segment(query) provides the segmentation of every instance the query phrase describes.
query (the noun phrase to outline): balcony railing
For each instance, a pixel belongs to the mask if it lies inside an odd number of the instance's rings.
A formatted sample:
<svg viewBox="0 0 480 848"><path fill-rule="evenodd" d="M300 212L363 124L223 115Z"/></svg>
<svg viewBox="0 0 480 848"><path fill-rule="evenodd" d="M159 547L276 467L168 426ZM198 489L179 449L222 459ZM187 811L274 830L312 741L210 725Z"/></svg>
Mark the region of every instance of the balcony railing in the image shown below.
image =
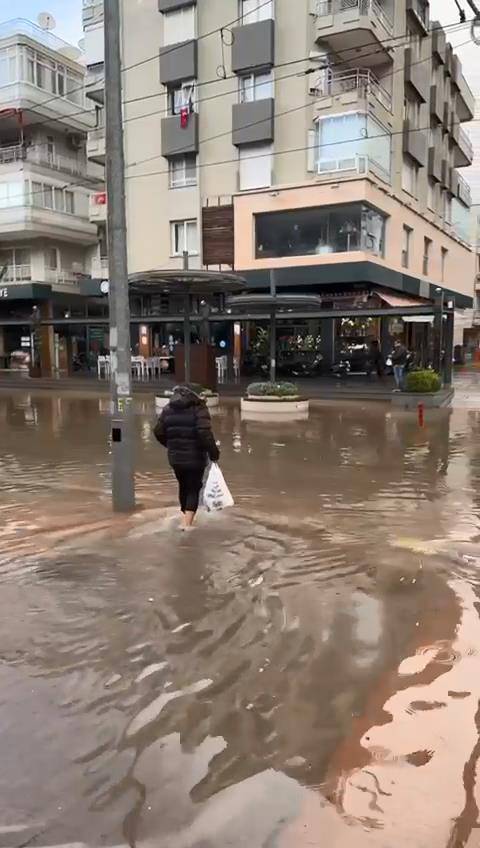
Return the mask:
<svg viewBox="0 0 480 848"><path fill-rule="evenodd" d="M9 164L24 161L26 158L26 149L24 145L20 144L5 146L0 146L0 165Z"/></svg>
<svg viewBox="0 0 480 848"><path fill-rule="evenodd" d="M367 69L356 69L340 72L336 72L327 68L321 75L315 88L315 93L319 96L337 96L347 92L358 91L360 96L367 97L371 93L388 111L392 111L392 98L389 92L382 85L374 73Z"/></svg>
<svg viewBox="0 0 480 848"><path fill-rule="evenodd" d="M379 163L372 157L364 155L357 155L349 158L329 159L320 159L317 165L318 174L321 176L329 176L332 174L349 173L353 173L360 176L366 176L370 173L380 177L383 181L390 182L390 173Z"/></svg>
<svg viewBox="0 0 480 848"><path fill-rule="evenodd" d="M45 271L45 281L53 284L73 286L77 284L77 279L71 270L55 269L51 269L47 268Z"/></svg>
<svg viewBox="0 0 480 848"><path fill-rule="evenodd" d="M468 135L462 127L459 127L458 134L458 145L463 149L472 161L474 152L472 141Z"/></svg>
<svg viewBox="0 0 480 848"><path fill-rule="evenodd" d="M314 0L314 12L318 17L322 17L350 11L354 9L358 9L359 15L366 16L370 14L375 15L378 19L389 32L393 32L393 21L378 1L379 0Z"/></svg>
<svg viewBox="0 0 480 848"><path fill-rule="evenodd" d="M29 281L32 279L31 270L31 264L25 264L23 265L12 265L7 267L5 272L1 279L1 283L14 283L18 282ZM2 263L0 258L0 272L2 269Z"/></svg>
<svg viewBox="0 0 480 848"><path fill-rule="evenodd" d="M470 206L472 201L471 192L471 188L469 184L457 170L458 186L458 196L466 203Z"/></svg>
<svg viewBox="0 0 480 848"><path fill-rule="evenodd" d="M96 258L91 260L91 267L90 271L93 278L104 279L108 279L109 271L109 263L108 258Z"/></svg>
<svg viewBox="0 0 480 848"><path fill-rule="evenodd" d="M55 35L50 31L42 29L41 27L26 19L20 18L8 20L0 25L0 39L18 35L25 35L55 51L61 52L65 50L71 50L72 45Z"/></svg>

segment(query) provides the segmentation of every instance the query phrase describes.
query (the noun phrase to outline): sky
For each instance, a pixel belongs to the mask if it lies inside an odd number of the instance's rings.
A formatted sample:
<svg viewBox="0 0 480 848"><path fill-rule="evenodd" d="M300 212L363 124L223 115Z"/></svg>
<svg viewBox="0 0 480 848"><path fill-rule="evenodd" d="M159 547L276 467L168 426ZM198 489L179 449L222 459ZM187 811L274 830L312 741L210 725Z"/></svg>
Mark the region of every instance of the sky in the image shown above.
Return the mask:
<svg viewBox="0 0 480 848"><path fill-rule="evenodd" d="M47 12L53 15L57 25L54 31L57 36L77 46L83 34L82 27L82 0L16 0L12 5L8 4L13 13L7 15L4 10L7 6L7 0L0 0L0 20L4 21L10 18L25 18L36 23L39 13Z"/></svg>
<svg viewBox="0 0 480 848"><path fill-rule="evenodd" d="M480 46L474 45L470 39L470 25L464 25L460 30L455 32L451 28L446 30L447 38L456 49L462 63L464 76L475 96L480 98ZM430 0L430 14L431 20L438 20L444 26L459 23L459 13L454 0ZM466 12L467 20L471 19L473 14L466 0L459 0Z"/></svg>

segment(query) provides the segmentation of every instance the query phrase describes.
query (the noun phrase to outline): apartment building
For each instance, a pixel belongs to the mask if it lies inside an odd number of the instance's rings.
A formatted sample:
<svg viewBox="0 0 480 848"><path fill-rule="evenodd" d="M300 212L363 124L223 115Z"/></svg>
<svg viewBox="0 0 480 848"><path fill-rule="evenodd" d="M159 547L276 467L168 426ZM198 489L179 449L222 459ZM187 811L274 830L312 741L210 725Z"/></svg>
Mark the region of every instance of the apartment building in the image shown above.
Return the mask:
<svg viewBox="0 0 480 848"><path fill-rule="evenodd" d="M129 271L181 268L185 250L192 268L234 268L245 276L249 289L266 289L273 269L279 287L317 293L331 303L368 300L374 292L392 306L431 300L438 289L461 310L472 306L474 258L469 241L471 193L461 170L472 164L472 145L461 124L473 119L474 100L444 29L430 20L428 0L232 0L145 0L140 4L122 0L122 28ZM103 60L101 3L84 0L88 89L101 111Z"/></svg>
<svg viewBox="0 0 480 848"><path fill-rule="evenodd" d="M86 152L87 132L95 126L95 112L86 107L84 92L85 69L78 61L81 51L27 20L15 19L0 25L0 359L5 359L13 350L29 346L29 326L34 306L46 320L57 314L65 317L65 304L80 299L79 276L91 273L92 263L99 251L97 226L89 217L90 195L102 184L103 168L88 163ZM55 338L51 327L44 332L49 364L53 368L55 360Z"/></svg>

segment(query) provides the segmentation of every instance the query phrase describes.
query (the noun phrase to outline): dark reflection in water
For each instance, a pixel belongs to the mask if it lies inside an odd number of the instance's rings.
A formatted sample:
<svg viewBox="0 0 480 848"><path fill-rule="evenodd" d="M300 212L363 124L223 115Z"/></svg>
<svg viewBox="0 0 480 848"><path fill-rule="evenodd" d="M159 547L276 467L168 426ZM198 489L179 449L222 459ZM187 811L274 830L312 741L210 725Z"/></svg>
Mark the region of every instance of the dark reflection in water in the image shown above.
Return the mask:
<svg viewBox="0 0 480 848"><path fill-rule="evenodd" d="M426 430L419 429L414 418L380 407L321 408L298 425L245 423L233 404L214 417L222 448L222 464L238 504L233 512L201 519L199 529L187 536L178 533L174 505L175 489L162 452L151 440L152 413L148 403L136 410L138 489L143 509L131 518L112 518L109 504L108 403L94 399L18 395L0 398L1 484L0 754L0 846L84 843L91 845L144 844L166 848L310 845L394 845L404 839L415 848L465 845L475 826L476 713L480 695L477 598L479 415L466 409L428 414ZM431 794L438 801L427 815L424 801Z"/></svg>

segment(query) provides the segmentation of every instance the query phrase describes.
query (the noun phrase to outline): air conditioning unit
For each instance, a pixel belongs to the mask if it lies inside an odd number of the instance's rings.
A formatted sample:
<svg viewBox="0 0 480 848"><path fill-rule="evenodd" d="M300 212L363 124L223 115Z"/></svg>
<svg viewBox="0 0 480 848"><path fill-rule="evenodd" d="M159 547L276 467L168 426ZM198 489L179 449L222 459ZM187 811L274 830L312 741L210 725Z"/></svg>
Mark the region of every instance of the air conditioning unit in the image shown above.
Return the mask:
<svg viewBox="0 0 480 848"><path fill-rule="evenodd" d="M80 150L83 145L83 137L78 134L68 134L67 137L67 144L71 149L76 150Z"/></svg>

